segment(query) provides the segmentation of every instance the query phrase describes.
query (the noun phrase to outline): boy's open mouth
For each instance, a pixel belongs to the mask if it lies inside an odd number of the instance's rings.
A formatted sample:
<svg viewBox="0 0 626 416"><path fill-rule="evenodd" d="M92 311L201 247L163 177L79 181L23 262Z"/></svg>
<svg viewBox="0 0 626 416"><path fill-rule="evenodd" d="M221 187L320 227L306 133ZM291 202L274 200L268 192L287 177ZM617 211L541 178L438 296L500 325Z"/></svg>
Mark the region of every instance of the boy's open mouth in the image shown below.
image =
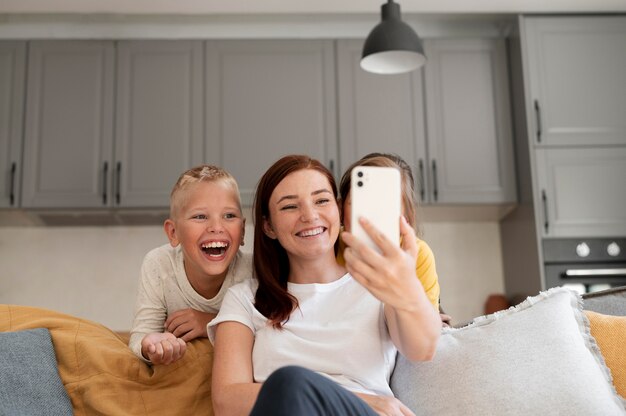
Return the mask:
<svg viewBox="0 0 626 416"><path fill-rule="evenodd" d="M222 241L214 241L210 242L201 244L201 249L207 254L212 257L220 257L224 255L228 249L229 243Z"/></svg>

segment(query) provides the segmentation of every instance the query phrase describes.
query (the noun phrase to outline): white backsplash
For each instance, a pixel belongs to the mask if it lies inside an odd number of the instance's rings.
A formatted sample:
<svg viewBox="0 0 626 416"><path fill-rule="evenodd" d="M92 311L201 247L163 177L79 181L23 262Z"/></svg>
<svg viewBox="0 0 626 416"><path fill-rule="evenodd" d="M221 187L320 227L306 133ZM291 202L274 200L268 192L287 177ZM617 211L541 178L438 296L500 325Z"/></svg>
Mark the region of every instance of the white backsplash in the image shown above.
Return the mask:
<svg viewBox="0 0 626 416"><path fill-rule="evenodd" d="M113 226L109 227L0 227L0 303L26 305L50 309L96 321L114 330L127 331L131 325L140 267L143 257L147 251L168 241L160 226ZM500 245L499 226L497 222L433 222L423 224L424 238L434 251L442 293L442 305L458 324L483 313L483 306L488 294L503 292L503 273ZM248 220L245 250L252 250L252 222Z"/></svg>

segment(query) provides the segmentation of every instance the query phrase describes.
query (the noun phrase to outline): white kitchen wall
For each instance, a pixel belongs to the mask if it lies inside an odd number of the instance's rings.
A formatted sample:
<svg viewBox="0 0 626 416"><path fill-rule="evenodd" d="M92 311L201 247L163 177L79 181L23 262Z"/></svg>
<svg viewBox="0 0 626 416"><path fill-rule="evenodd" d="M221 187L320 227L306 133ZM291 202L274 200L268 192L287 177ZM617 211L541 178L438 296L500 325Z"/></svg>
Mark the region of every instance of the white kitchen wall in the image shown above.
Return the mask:
<svg viewBox="0 0 626 416"><path fill-rule="evenodd" d="M111 227L0 227L0 303L36 306L74 315L99 322L114 330L124 331L130 328L140 267L144 254L152 248L168 242L160 226L115 226ZM497 222L433 222L423 224L424 238L434 251L442 290L442 305L458 324L483 313L483 304L489 294L503 292L502 258L500 248L499 226ZM252 250L252 222L248 220L245 250Z"/></svg>
<svg viewBox="0 0 626 416"><path fill-rule="evenodd" d="M429 245L434 252L441 290L441 305L444 310L453 317L453 323L458 324L469 320L484 313L484 304L488 296L495 293L499 294L504 292L504 279L499 228L499 222L433 222L424 224L423 238Z"/></svg>

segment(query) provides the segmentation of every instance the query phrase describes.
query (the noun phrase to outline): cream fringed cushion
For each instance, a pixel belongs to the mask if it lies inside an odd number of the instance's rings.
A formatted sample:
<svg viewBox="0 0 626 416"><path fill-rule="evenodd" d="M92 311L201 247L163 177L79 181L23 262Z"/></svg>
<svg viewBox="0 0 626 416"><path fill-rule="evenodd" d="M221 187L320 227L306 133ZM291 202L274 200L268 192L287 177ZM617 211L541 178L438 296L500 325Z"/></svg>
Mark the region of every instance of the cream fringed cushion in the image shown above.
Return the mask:
<svg viewBox="0 0 626 416"><path fill-rule="evenodd" d="M583 313L580 297L574 292L560 288L555 288L528 299L517 306L491 315L477 318L467 327L443 329L435 358L429 362L411 364L400 356L391 380L391 385L395 395L418 415L505 415L509 416L522 415L614 416L626 414L625 403L617 394L611 382L611 375L597 346L589 331L589 322Z"/></svg>

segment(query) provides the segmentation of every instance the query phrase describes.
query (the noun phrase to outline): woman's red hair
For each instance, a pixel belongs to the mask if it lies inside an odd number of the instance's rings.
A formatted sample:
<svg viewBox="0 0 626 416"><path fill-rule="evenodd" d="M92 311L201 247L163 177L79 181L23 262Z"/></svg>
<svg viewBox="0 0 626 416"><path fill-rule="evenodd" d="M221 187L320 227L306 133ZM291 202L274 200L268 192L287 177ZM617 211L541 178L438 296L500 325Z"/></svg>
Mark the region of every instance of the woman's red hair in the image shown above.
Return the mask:
<svg viewBox="0 0 626 416"><path fill-rule="evenodd" d="M253 206L254 222L254 237L253 262L255 275L258 280L258 287L255 297L255 308L268 319L274 328L281 329L283 323L287 321L293 310L298 307L297 299L292 295L288 293L287 284L290 268L287 253L277 239L268 238L263 229L264 220L270 220L269 201L274 190L282 180L290 174L299 170L310 169L322 173L328 180L336 200L337 196L337 187L332 174L326 167L316 160L304 155L287 155L277 161L267 170L258 183Z"/></svg>

